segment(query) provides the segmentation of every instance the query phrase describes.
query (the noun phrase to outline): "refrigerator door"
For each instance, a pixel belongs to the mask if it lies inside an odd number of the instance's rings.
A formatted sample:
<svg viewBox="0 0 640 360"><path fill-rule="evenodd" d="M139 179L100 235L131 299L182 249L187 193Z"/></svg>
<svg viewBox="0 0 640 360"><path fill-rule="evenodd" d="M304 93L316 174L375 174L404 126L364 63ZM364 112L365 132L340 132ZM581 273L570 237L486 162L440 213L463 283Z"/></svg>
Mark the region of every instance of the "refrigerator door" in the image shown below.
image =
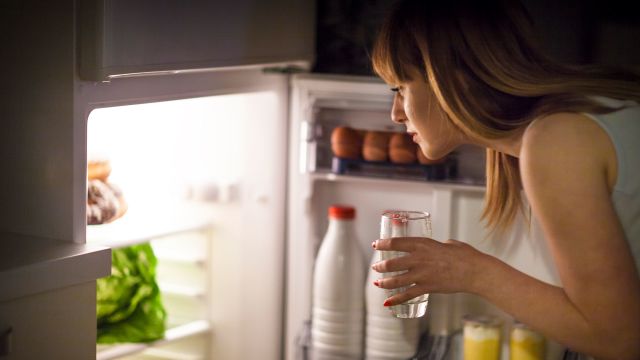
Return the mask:
<svg viewBox="0 0 640 360"><path fill-rule="evenodd" d="M80 2L78 7L80 55L79 61L81 78L88 80L106 80L111 78L152 73L171 73L179 71L201 71L206 69L277 63L287 61L311 61L314 56L314 31L315 1L278 0L266 2L258 0L212 1L191 1L187 2L160 0L127 1L107 0L89 0Z"/></svg>

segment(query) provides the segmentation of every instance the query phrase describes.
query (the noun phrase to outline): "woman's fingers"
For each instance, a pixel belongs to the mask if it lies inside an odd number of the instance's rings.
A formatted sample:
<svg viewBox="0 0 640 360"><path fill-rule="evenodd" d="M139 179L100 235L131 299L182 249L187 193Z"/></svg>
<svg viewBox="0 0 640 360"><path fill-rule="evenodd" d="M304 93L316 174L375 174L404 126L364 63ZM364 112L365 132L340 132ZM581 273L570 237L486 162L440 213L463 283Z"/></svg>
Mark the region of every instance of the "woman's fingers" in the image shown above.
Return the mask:
<svg viewBox="0 0 640 360"><path fill-rule="evenodd" d="M397 238L379 239L373 242L372 246L375 250L388 251L399 251L410 252L415 250L423 243L427 241L435 241L429 238L413 237L403 237L401 238Z"/></svg>
<svg viewBox="0 0 640 360"><path fill-rule="evenodd" d="M372 269L380 273L388 273L397 272L409 274L399 280L387 280L395 277L386 278L382 283L382 287L390 289L412 284L426 292L441 292L445 293L465 291L474 288L477 278L478 261L483 261L484 254L465 243L453 240L448 240L442 243L429 238L411 237L376 240L373 245L377 250L386 251L398 251L400 256L378 262L372 265ZM396 283L387 281L402 281Z"/></svg>
<svg viewBox="0 0 640 360"><path fill-rule="evenodd" d="M380 273L400 271L407 270L410 268L410 264L411 258L407 255L403 255L398 257L378 262L372 265L372 269Z"/></svg>
<svg viewBox="0 0 640 360"><path fill-rule="evenodd" d="M408 301L412 299L421 295L427 293L417 286L413 286L405 291L394 295L386 299L383 306L392 306L400 304Z"/></svg>
<svg viewBox="0 0 640 360"><path fill-rule="evenodd" d="M408 273L404 273L399 275L391 277L378 279L374 281L374 285L384 289L394 289L398 288L412 285L416 280L415 275Z"/></svg>
<svg viewBox="0 0 640 360"><path fill-rule="evenodd" d="M405 252L408 254L378 262L372 265L372 269L380 273L388 272L408 270L412 267L421 256L417 254L421 253L430 252L433 246L437 246L441 243L429 238L415 237L406 237L400 238L381 239L373 242L372 246L377 250L384 251L392 251ZM411 255L416 254L416 256Z"/></svg>

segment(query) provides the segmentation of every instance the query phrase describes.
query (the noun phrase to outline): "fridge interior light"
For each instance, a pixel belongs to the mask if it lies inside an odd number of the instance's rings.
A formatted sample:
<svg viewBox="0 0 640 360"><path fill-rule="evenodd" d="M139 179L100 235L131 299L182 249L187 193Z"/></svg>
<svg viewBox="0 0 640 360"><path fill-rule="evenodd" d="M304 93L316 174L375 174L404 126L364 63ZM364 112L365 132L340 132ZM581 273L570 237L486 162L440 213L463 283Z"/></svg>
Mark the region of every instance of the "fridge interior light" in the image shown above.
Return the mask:
<svg viewBox="0 0 640 360"><path fill-rule="evenodd" d="M246 133L251 130L248 125L257 108L274 106L277 96L269 91L240 94L213 96L93 109L88 118L88 160L109 159L113 169L109 181L121 188L130 206L157 205L161 198L163 204L182 201L193 190L214 189L222 196L242 178L242 161L247 155Z"/></svg>

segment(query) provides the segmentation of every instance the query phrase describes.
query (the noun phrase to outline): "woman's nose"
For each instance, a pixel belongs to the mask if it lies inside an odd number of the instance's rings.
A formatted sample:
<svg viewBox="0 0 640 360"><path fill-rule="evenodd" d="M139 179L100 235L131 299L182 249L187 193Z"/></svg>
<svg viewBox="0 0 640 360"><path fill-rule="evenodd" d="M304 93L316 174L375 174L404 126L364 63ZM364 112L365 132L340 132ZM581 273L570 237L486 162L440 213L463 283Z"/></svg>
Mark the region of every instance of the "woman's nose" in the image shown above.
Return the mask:
<svg viewBox="0 0 640 360"><path fill-rule="evenodd" d="M407 120L406 117L403 106L403 102L400 96L396 94L394 97L391 112L391 120L396 123L401 124L405 122Z"/></svg>

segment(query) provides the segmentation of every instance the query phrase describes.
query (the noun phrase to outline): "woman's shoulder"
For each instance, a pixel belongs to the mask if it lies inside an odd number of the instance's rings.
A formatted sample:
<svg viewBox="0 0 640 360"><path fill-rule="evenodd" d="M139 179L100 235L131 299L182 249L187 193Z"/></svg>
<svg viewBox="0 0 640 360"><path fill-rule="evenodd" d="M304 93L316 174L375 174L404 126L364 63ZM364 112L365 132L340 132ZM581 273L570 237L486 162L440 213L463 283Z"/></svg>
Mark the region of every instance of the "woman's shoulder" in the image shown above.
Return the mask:
<svg viewBox="0 0 640 360"><path fill-rule="evenodd" d="M525 133L525 137L533 138L536 139L542 135L561 135L568 132L570 133L580 128L586 128L592 125L596 125L593 122L586 114L574 112L558 112L543 116L532 121L527 127Z"/></svg>
<svg viewBox="0 0 640 360"><path fill-rule="evenodd" d="M559 112L539 118L531 122L524 131L522 142L522 150L526 151L541 148L540 150L564 150L583 151L597 153L601 151L598 147L607 145L608 137L606 133L593 119L586 115L581 113L565 112Z"/></svg>
<svg viewBox="0 0 640 360"><path fill-rule="evenodd" d="M591 173L597 176L605 174L609 186L615 181L616 169L616 160L615 149L605 130L600 127L595 121L585 114L564 112L562 113L555 113L535 120L527 127L523 135L520 154L521 166L526 174L545 172L557 173L578 172L585 174Z"/></svg>

